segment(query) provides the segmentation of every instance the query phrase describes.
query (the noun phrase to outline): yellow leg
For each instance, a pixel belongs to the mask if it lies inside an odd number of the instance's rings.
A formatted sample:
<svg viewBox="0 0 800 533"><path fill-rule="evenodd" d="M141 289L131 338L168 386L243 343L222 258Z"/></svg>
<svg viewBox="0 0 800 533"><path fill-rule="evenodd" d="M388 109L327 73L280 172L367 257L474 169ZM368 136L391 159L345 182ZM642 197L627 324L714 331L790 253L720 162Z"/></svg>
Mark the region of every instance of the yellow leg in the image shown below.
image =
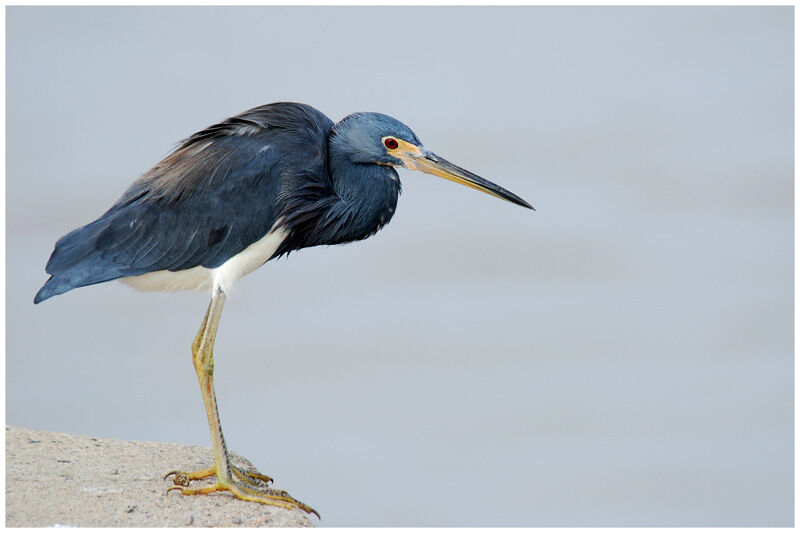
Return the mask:
<svg viewBox="0 0 800 533"><path fill-rule="evenodd" d="M319 514L309 506L293 498L287 492L260 486L260 482L269 483L273 479L257 472L242 471L232 466L220 423L213 381L213 348L217 329L226 295L222 290L217 289L213 296L200 329L192 344L193 361L201 389L209 423L215 460L215 466L195 472L171 471L166 477L174 475L174 485L167 491L180 490L184 495L205 494L221 491L229 491L239 499L287 508L296 507L308 513ZM189 483L193 480L202 479L213 475L217 476L214 484L199 488L188 488Z"/></svg>

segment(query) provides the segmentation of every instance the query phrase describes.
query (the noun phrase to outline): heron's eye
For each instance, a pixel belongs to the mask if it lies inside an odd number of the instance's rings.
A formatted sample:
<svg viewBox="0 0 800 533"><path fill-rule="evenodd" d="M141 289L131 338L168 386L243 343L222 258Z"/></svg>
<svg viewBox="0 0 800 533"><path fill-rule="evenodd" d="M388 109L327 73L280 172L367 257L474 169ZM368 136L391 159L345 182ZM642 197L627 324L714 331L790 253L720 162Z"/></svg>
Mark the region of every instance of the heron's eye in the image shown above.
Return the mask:
<svg viewBox="0 0 800 533"><path fill-rule="evenodd" d="M398 141L393 138L389 137L384 140L384 142L385 146L389 149L396 149L398 146Z"/></svg>

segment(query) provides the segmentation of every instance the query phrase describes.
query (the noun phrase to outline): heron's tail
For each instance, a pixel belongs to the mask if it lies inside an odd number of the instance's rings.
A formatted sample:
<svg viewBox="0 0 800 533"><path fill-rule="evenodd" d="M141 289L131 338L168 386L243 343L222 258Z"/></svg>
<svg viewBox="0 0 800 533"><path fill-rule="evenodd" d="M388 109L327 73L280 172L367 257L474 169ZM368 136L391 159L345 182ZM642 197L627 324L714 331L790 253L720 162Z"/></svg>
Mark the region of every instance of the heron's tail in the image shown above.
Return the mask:
<svg viewBox="0 0 800 533"><path fill-rule="evenodd" d="M37 304L45 300L68 291L75 287L73 285L63 278L59 279L52 275L37 293L34 299L34 303Z"/></svg>
<svg viewBox="0 0 800 533"><path fill-rule="evenodd" d="M57 242L54 250L47 263L46 270L51 276L38 292L33 300L35 304L78 287L95 284L124 276L117 265L110 264L103 259L97 247L97 239L108 226L110 221L106 216L101 218L66 235Z"/></svg>

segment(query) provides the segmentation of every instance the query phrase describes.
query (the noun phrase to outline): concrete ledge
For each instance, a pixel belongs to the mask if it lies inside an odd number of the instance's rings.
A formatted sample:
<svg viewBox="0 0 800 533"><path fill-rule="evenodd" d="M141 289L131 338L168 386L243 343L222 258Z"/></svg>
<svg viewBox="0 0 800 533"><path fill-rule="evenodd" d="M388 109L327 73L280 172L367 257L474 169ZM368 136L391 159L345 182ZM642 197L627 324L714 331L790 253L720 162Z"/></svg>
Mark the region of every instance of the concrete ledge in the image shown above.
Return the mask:
<svg viewBox="0 0 800 533"><path fill-rule="evenodd" d="M204 496L184 496L175 491L165 493L171 482L161 479L165 473L177 467L191 470L204 468L214 463L211 448L178 445L166 443L132 442L33 430L12 426L6 426L6 526L15 527L23 526L160 527L209 526L226 527L305 527L314 526L314 521L300 510L290 510L237 500L228 493L220 493ZM234 454L233 462L246 468L254 468L247 460Z"/></svg>

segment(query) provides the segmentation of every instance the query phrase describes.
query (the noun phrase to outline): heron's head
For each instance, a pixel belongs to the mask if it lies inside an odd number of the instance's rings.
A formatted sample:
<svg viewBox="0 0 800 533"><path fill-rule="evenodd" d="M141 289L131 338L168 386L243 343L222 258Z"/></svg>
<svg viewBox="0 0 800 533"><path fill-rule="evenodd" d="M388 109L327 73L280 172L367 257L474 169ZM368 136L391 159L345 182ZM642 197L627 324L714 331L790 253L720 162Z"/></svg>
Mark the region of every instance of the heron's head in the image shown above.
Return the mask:
<svg viewBox="0 0 800 533"><path fill-rule="evenodd" d="M356 113L348 116L334 126L331 142L336 148L347 154L351 161L355 163L385 165L416 170L444 178L527 208L534 209L526 201L507 190L438 156L425 148L411 129L401 122L389 116L379 113Z"/></svg>

